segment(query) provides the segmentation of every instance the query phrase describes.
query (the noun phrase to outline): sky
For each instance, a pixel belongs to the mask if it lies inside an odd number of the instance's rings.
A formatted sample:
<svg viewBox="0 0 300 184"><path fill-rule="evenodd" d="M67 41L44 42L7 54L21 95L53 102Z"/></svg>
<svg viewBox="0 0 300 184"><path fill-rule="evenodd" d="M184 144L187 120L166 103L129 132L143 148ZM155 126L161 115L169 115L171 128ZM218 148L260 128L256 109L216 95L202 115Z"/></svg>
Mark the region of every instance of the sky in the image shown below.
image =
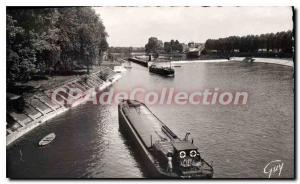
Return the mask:
<svg viewBox="0 0 300 184"><path fill-rule="evenodd" d="M213 39L236 35L241 36L251 34L257 34L293 30L292 11L291 7L94 7L95 11L99 15L103 22L109 35L108 40L110 46L124 46L143 47L147 42L148 38L152 36L156 37L164 42L173 39L186 43L193 41L203 43L208 39Z"/></svg>

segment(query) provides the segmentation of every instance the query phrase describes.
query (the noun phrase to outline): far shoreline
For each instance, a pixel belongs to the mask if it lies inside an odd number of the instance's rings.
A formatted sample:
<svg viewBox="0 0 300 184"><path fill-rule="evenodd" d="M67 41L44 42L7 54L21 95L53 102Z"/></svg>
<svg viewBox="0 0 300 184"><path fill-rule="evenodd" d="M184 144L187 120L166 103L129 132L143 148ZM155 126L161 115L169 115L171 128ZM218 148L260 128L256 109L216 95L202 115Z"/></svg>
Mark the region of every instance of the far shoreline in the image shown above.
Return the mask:
<svg viewBox="0 0 300 184"><path fill-rule="evenodd" d="M228 61L228 59L221 58L211 59L203 59L185 60L172 61L170 62L174 64L196 63L210 63L227 62L234 61L238 62L242 62L242 60L246 57L231 57ZM252 58L256 60L252 61L255 63L268 63L282 65L291 67L295 67L294 66L293 58L266 58L254 57Z"/></svg>

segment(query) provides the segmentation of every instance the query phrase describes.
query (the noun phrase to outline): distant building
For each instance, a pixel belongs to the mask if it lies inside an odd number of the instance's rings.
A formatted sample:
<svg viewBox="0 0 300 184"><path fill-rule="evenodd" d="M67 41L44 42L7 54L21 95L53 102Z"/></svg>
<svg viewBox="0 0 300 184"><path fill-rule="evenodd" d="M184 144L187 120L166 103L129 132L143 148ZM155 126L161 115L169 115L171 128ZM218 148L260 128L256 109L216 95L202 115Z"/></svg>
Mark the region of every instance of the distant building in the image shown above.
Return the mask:
<svg viewBox="0 0 300 184"><path fill-rule="evenodd" d="M188 48L186 52L187 56L187 57L192 58L196 58L200 56L202 50L204 49L205 45L206 44L202 43L189 42L188 44Z"/></svg>
<svg viewBox="0 0 300 184"><path fill-rule="evenodd" d="M188 45L184 43L179 43L182 45L183 51L184 52L188 50Z"/></svg>
<svg viewBox="0 0 300 184"><path fill-rule="evenodd" d="M197 48L202 50L203 49L205 44L204 43L200 43L190 42L188 44L188 48Z"/></svg>

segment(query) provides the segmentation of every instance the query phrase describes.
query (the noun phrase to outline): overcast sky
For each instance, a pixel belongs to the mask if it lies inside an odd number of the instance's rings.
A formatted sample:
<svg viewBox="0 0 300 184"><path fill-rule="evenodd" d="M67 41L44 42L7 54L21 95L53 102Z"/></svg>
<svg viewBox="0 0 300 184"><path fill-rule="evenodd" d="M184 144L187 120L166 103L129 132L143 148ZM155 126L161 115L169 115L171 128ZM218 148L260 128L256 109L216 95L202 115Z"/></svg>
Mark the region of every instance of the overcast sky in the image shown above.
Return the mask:
<svg viewBox="0 0 300 184"><path fill-rule="evenodd" d="M292 10L290 7L206 7L95 7L96 12L99 13L109 35L108 41L111 46L144 46L150 36L154 36L164 41L168 41L172 39L177 39L181 42L204 42L210 38L217 38L236 35L240 36L250 34L259 34L273 32L284 31L293 29Z"/></svg>

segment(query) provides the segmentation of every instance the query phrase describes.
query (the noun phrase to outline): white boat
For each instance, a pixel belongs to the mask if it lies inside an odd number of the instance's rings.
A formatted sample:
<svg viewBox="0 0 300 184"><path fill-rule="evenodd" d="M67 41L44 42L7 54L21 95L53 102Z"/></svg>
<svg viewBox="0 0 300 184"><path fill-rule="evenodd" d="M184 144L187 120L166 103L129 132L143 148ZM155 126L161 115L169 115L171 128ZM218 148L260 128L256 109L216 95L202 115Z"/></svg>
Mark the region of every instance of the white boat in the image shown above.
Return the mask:
<svg viewBox="0 0 300 184"><path fill-rule="evenodd" d="M56 136L55 133L51 133L49 134L40 140L39 145L40 146L44 146L50 143L54 140Z"/></svg>
<svg viewBox="0 0 300 184"><path fill-rule="evenodd" d="M133 66L125 65L124 68L129 69L133 68L131 67Z"/></svg>
<svg viewBox="0 0 300 184"><path fill-rule="evenodd" d="M123 66L115 66L114 68L114 72L118 73L122 73L127 71L126 70Z"/></svg>

